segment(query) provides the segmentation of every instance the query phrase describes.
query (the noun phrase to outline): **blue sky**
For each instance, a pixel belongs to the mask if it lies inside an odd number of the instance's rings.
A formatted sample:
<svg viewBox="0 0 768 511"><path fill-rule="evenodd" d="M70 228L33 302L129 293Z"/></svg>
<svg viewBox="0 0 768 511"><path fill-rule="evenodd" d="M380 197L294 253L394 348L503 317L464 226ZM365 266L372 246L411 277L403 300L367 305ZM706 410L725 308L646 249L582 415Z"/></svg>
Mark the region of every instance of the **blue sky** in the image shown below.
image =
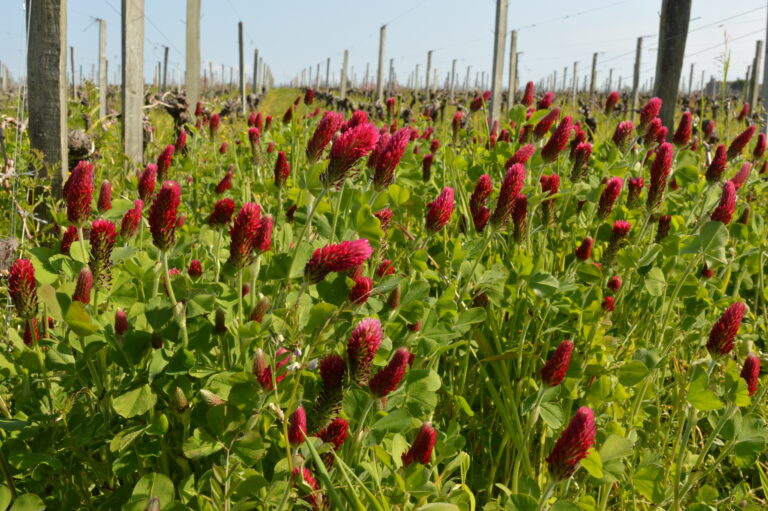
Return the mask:
<svg viewBox="0 0 768 511"><path fill-rule="evenodd" d="M441 82L455 57L462 79L468 65L475 71L491 71L495 0L390 0L386 2L292 0L276 1L250 0L202 0L201 41L203 67L212 62L217 75L224 66L237 66L237 21L245 23L246 73L250 76L254 50L257 46L279 82L289 80L304 68L322 62L323 77L326 57L331 57L331 71L338 76L344 48L349 49L353 71L361 81L368 62L375 73L379 25L387 23L386 59L393 58L398 78L403 82L419 63L422 83L428 49L434 50L433 65L439 72ZM579 74L587 74L594 51L598 52L598 83L602 85L613 67L614 85L620 75L626 84L631 75L637 36L648 36L644 42L641 83L654 74L660 0L545 0L537 2L510 0L508 29L519 28L520 79L537 81L557 70L559 81L565 66L571 71L574 60L579 62ZM766 0L694 0L684 68L687 77L690 63L695 63L695 85L699 82L702 70L720 79L725 43L731 55L729 77L742 77L753 58L756 40L765 38ZM114 77L120 53L120 0L68 0L68 44L75 46L76 60L88 77L97 58L98 27L93 18L107 19L110 80ZM183 73L185 0L145 0L145 79L151 81L156 63L161 60L164 44L170 47L169 73ZM0 58L15 75L24 75L24 0L2 0L4 17L0 33Z"/></svg>

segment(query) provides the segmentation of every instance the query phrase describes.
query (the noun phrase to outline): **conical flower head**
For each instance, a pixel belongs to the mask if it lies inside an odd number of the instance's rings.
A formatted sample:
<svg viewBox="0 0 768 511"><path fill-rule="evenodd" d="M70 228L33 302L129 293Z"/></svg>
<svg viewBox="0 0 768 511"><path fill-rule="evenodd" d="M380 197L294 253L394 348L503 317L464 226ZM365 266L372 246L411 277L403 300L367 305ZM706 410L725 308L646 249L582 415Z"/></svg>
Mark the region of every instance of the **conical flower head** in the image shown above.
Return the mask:
<svg viewBox="0 0 768 511"><path fill-rule="evenodd" d="M760 372L760 359L755 355L750 353L747 357L743 366L740 376L746 381L750 398L757 392Z"/></svg>
<svg viewBox="0 0 768 511"><path fill-rule="evenodd" d="M30 260L26 259L17 259L9 270L8 283L8 291L18 314L23 319L29 319L34 317L37 312L38 305L36 291L36 287L35 270Z"/></svg>
<svg viewBox="0 0 768 511"><path fill-rule="evenodd" d="M450 187L444 187L439 196L433 201L427 205L426 222L426 227L429 232L434 233L438 232L446 226L454 209L454 190Z"/></svg>
<svg viewBox="0 0 768 511"><path fill-rule="evenodd" d="M349 120L343 123L340 130L343 133L360 125L369 123L369 119L367 113L363 110L355 110Z"/></svg>
<svg viewBox="0 0 768 511"><path fill-rule="evenodd" d="M124 215L121 221L120 235L125 239L129 239L135 236L141 221L144 202L140 199L136 199L134 202L134 207L127 211Z"/></svg>
<svg viewBox="0 0 768 511"><path fill-rule="evenodd" d="M527 231L527 211L528 203L526 194L521 194L514 200L511 216L513 224L513 236L516 243L522 243L525 239ZM547 221L546 212L544 221Z"/></svg>
<svg viewBox="0 0 768 511"><path fill-rule="evenodd" d="M328 424L338 413L341 407L343 396L343 386L347 368L345 360L339 354L332 354L325 357L320 361L319 368L321 379L320 389L317 395L313 406L310 426L309 431L315 432L325 428Z"/></svg>
<svg viewBox="0 0 768 511"><path fill-rule="evenodd" d="M579 462L586 457L590 448L594 445L596 433L594 415L591 409L587 407L580 407L555 444L550 454L546 459L550 473L555 481L569 478L575 471Z"/></svg>
<svg viewBox="0 0 768 511"><path fill-rule="evenodd" d="M755 125L751 125L738 135L732 142L727 151L727 156L729 160L734 158L740 155L753 136L757 129Z"/></svg>
<svg viewBox="0 0 768 511"><path fill-rule="evenodd" d="M413 443L409 449L402 454L402 462L405 467L415 462L427 465L430 461L432 453L437 437L437 430L432 426L430 422L424 422L417 433Z"/></svg>
<svg viewBox="0 0 768 511"><path fill-rule="evenodd" d="M652 97L640 111L640 129L643 130L647 127L650 122L659 115L662 105L662 100L657 97Z"/></svg>
<svg viewBox="0 0 768 511"><path fill-rule="evenodd" d="M533 133L535 139L539 139L545 136L549 132L551 128L560 116L560 108L555 108L550 111L535 125Z"/></svg>
<svg viewBox="0 0 768 511"><path fill-rule="evenodd" d="M753 150L753 156L756 160L762 158L766 151L768 144L765 133L759 133L757 139L756 144Z"/></svg>
<svg viewBox="0 0 768 511"><path fill-rule="evenodd" d="M739 172L733 177L729 181L734 185L735 191L739 191L739 190L747 181L750 175L751 171L751 162L745 162L742 166Z"/></svg>
<svg viewBox="0 0 768 511"><path fill-rule="evenodd" d="M325 508L325 501L323 497L320 493L320 487L316 480L312 475L309 469L305 467L295 467L292 474L294 483L295 486L298 483L302 483L311 490L309 491L303 488L300 491L301 498L311 505L313 509L319 510Z"/></svg>
<svg viewBox="0 0 768 511"><path fill-rule="evenodd" d="M332 444L334 446L334 450L338 450L348 437L349 427L349 422L339 416L332 421L323 429L316 434L324 442Z"/></svg>
<svg viewBox="0 0 768 511"><path fill-rule="evenodd" d="M573 154L573 166L571 174L571 182L577 182L583 180L586 174L593 148L589 142L581 142L574 147Z"/></svg>
<svg viewBox="0 0 768 511"><path fill-rule="evenodd" d="M631 137L634 130L634 126L632 122L628 120L626 120L619 123L616 127L612 140L617 147L623 150L627 149L631 140Z"/></svg>
<svg viewBox="0 0 768 511"><path fill-rule="evenodd" d="M608 182L602 192L599 200L598 213L598 218L604 219L608 217L616 200L617 200L623 185L623 179L616 177L608 179Z"/></svg>
<svg viewBox="0 0 768 511"><path fill-rule="evenodd" d="M180 152L186 151L187 137L187 131L181 129L178 134L174 146L175 152Z"/></svg>
<svg viewBox="0 0 768 511"><path fill-rule="evenodd" d="M374 188L379 191L383 190L393 182L395 170L399 163L404 153L410 138L410 131L406 127L397 131L394 135L390 137L385 145L377 156L374 168L373 180Z"/></svg>
<svg viewBox="0 0 768 511"><path fill-rule="evenodd" d="M690 111L685 111L682 115L677 129L673 137L673 142L675 146L680 147L687 145L691 138L692 124L692 115Z"/></svg>
<svg viewBox="0 0 768 511"><path fill-rule="evenodd" d="M93 222L90 233L90 238L91 250L89 262L89 266L94 278L100 287L107 288L111 280L111 255L114 245L116 237L116 229L114 224L107 220L101 219Z"/></svg>
<svg viewBox="0 0 768 511"><path fill-rule="evenodd" d="M315 250L305 266L304 273L305 281L310 284L320 283L330 272L343 272L362 264L372 255L373 251L367 238L350 241L345 241L339 244L330 244Z"/></svg>
<svg viewBox="0 0 768 511"><path fill-rule="evenodd" d="M104 180L101 185L99 194L97 202L97 207L99 212L104 212L109 210L112 208L111 201L112 188L110 183L108 180Z"/></svg>
<svg viewBox="0 0 768 511"><path fill-rule="evenodd" d="M616 106L620 98L618 91L611 91L611 93L607 96L604 109L604 114L608 114L612 113Z"/></svg>
<svg viewBox="0 0 768 511"><path fill-rule="evenodd" d="M346 131L333 141L330 153L330 161L326 170L320 177L321 182L327 187L340 185L360 159L364 157L374 149L379 137L379 132L375 125L366 122Z"/></svg>
<svg viewBox="0 0 768 511"><path fill-rule="evenodd" d="M374 285L372 279L364 276L361 276L355 279L355 283L348 293L348 300L354 305L361 305L367 302Z"/></svg>
<svg viewBox="0 0 768 511"><path fill-rule="evenodd" d="M569 366L574 345L571 340L563 340L542 368L540 374L543 383L551 387L558 386L564 379Z"/></svg>
<svg viewBox="0 0 768 511"><path fill-rule="evenodd" d="M168 171L171 165L173 156L175 150L174 145L168 144L163 150L158 157L157 162L157 181L161 182L165 181L167 177Z"/></svg>
<svg viewBox="0 0 768 511"><path fill-rule="evenodd" d="M729 181L723 184L721 198L718 205L711 215L711 220L721 222L725 225L729 224L735 211L736 201L736 192L734 184Z"/></svg>
<svg viewBox="0 0 768 511"><path fill-rule="evenodd" d="M585 261L591 257L592 251L594 245L594 241L592 237L586 236L577 248L575 252L576 257L581 261Z"/></svg>
<svg viewBox="0 0 768 511"><path fill-rule="evenodd" d="M274 171L274 182L276 187L279 188L283 187L287 181L288 177L290 176L291 168L284 151L279 151L276 160Z"/></svg>
<svg viewBox="0 0 768 511"><path fill-rule="evenodd" d="M307 433L306 418L306 413L303 406L299 406L290 416L288 436L291 445L298 445L304 442L304 437Z"/></svg>
<svg viewBox="0 0 768 511"><path fill-rule="evenodd" d="M674 150L672 144L665 142L659 146L656 151L656 155L650 169L650 184L647 201L647 205L649 209L655 209L661 203L671 169L674 154Z"/></svg>
<svg viewBox="0 0 768 511"><path fill-rule="evenodd" d="M568 145L570 134L572 127L572 120L571 116L566 116L561 121L541 151L542 159L546 162L554 161L562 150Z"/></svg>
<svg viewBox="0 0 768 511"><path fill-rule="evenodd" d="M710 332L709 338L706 347L712 357L727 355L733 349L734 341L746 310L745 304L740 302L736 302L729 307L714 324Z"/></svg>
<svg viewBox="0 0 768 511"><path fill-rule="evenodd" d="M255 250L260 253L268 252L270 250L272 241L272 234L274 223L274 219L270 216L263 216L259 221L256 230L254 241Z"/></svg>
<svg viewBox="0 0 768 511"><path fill-rule="evenodd" d="M60 247L60 251L62 254L69 255L72 243L79 240L79 236L78 231L76 226L69 225L62 236Z"/></svg>
<svg viewBox="0 0 768 511"><path fill-rule="evenodd" d="M502 183L497 203L492 215L491 220L492 224L498 227L504 226L511 216L514 203L522 188L525 178L526 173L525 168L522 164L515 164L508 168Z"/></svg>
<svg viewBox="0 0 768 511"><path fill-rule="evenodd" d="M173 181L165 181L155 198L150 208L149 215L149 223L154 245L162 251L168 251L175 243L175 235L176 221L178 214L178 210L181 200L181 190L177 182Z"/></svg>
<svg viewBox="0 0 768 511"><path fill-rule="evenodd" d="M67 219L72 223L80 227L87 222L91 212L94 186L93 183L93 166L89 161L81 160L72 171L69 177L63 187L63 197L66 203L67 211Z"/></svg>
<svg viewBox="0 0 768 511"><path fill-rule="evenodd" d="M534 101L534 82L530 81L526 83L523 95L521 99L521 104L527 106L531 106Z"/></svg>
<svg viewBox="0 0 768 511"><path fill-rule="evenodd" d="M661 215L659 218L657 232L655 240L657 244L662 241L668 234L671 226L671 215Z"/></svg>
<svg viewBox="0 0 768 511"><path fill-rule="evenodd" d="M129 325L126 312L121 309L117 309L115 313L114 324L115 333L120 336L124 335L128 331Z"/></svg>
<svg viewBox="0 0 768 511"><path fill-rule="evenodd" d="M666 137L666 132L659 142L661 132L666 129L662 124L661 119L657 117L651 120L645 128L645 134L643 137L643 143L647 146L651 146L657 143L661 143L665 141Z"/></svg>
<svg viewBox="0 0 768 511"><path fill-rule="evenodd" d="M537 110L541 110L549 108L551 106L554 99L554 92L546 92L539 100L536 106Z"/></svg>
<svg viewBox="0 0 768 511"><path fill-rule="evenodd" d="M259 226L259 221L261 217L261 209L259 205L255 203L246 203L242 207L234 221L230 231L231 238L229 263L239 270L253 264L256 236Z"/></svg>
<svg viewBox="0 0 768 511"><path fill-rule="evenodd" d="M214 209L208 220L209 225L216 227L226 226L231 221L235 208L235 202L230 198L225 198L220 200L215 204Z"/></svg>
<svg viewBox="0 0 768 511"><path fill-rule="evenodd" d="M72 301L78 301L84 304L89 304L93 281L93 277L92 273L88 267L83 267L80 272L77 279L75 291L72 297Z"/></svg>
<svg viewBox="0 0 768 511"><path fill-rule="evenodd" d="M232 187L232 181L234 174L230 169L216 186L214 191L217 195L221 195Z"/></svg>
<svg viewBox="0 0 768 511"><path fill-rule="evenodd" d="M374 318L367 318L360 321L353 331L347 343L347 356L349 363L351 380L357 384L364 385L368 383L370 376L370 370L372 361L381 344L384 334L381 326L378 320Z"/></svg>
<svg viewBox="0 0 768 511"><path fill-rule="evenodd" d="M507 169L516 164L525 164L532 156L536 151L536 147L532 144L528 144L521 147L508 159L504 165Z"/></svg>
<svg viewBox="0 0 768 511"><path fill-rule="evenodd" d="M369 384L369 389L374 396L380 397L384 397L393 391L396 390L403 378L408 368L411 353L407 348L401 347L395 353L389 363L372 377Z"/></svg>
<svg viewBox="0 0 768 511"><path fill-rule="evenodd" d="M154 192L157 180L157 166L153 164L148 164L139 178L138 189L140 199L146 204L150 201Z"/></svg>
<svg viewBox="0 0 768 511"><path fill-rule="evenodd" d="M632 177L628 181L627 207L631 209L637 206L640 202L640 197L642 190L644 187L644 179L641 177Z"/></svg>

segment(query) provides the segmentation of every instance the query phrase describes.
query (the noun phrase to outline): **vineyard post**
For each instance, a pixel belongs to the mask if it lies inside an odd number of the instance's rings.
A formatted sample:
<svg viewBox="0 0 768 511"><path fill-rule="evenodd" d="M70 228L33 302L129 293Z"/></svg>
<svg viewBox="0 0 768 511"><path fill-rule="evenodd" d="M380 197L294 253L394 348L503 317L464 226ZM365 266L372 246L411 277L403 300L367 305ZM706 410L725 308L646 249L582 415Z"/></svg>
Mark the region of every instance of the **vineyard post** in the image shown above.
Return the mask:
<svg viewBox="0 0 768 511"><path fill-rule="evenodd" d="M589 88L589 95L590 97L594 94L596 85L597 77L597 64L598 54L596 51L593 55L592 61L591 76Z"/></svg>
<svg viewBox="0 0 768 511"><path fill-rule="evenodd" d="M653 90L653 95L663 100L660 115L663 124L670 133L674 133L674 116L677 100L678 88L681 75L688 30L691 8L691 0L663 0L660 19L656 72Z"/></svg>
<svg viewBox="0 0 768 511"><path fill-rule="evenodd" d="M765 58L765 64L763 70L762 92L763 102L763 124L762 128L764 133L768 133L768 43L765 46L766 57ZM766 41L768 41L768 23L766 23Z"/></svg>
<svg viewBox="0 0 768 511"><path fill-rule="evenodd" d="M99 41L98 64L98 77L99 99L99 117L104 118L107 114L107 72L106 47L107 43L106 32L106 20L102 19L99 19Z"/></svg>
<svg viewBox="0 0 768 511"><path fill-rule="evenodd" d="M127 158L126 164L135 164L143 162L143 116L144 80L144 0L122 0L122 105L123 153Z"/></svg>
<svg viewBox="0 0 768 511"><path fill-rule="evenodd" d="M567 85L568 67L564 65L563 76L562 89L564 93L567 91Z"/></svg>
<svg viewBox="0 0 768 511"><path fill-rule="evenodd" d="M610 67L609 71L608 84L606 92L608 93L611 92L612 87L613 73L614 69Z"/></svg>
<svg viewBox="0 0 768 511"><path fill-rule="evenodd" d="M200 94L200 0L187 0L186 11L186 45L185 84L187 96L188 113L194 113ZM212 65L209 61L209 79L211 84L213 84L213 74Z"/></svg>
<svg viewBox="0 0 768 511"><path fill-rule="evenodd" d="M449 93L449 100L453 102L454 98L456 81L456 67L457 59L452 59L452 65L450 78Z"/></svg>
<svg viewBox="0 0 768 511"><path fill-rule="evenodd" d="M315 83L314 87L317 91L318 90L320 85L320 64L319 62L316 66Z"/></svg>
<svg viewBox="0 0 768 511"><path fill-rule="evenodd" d="M346 98L347 82L348 58L348 50L344 49L343 62L341 74L340 92L340 96L342 100Z"/></svg>
<svg viewBox="0 0 768 511"><path fill-rule="evenodd" d="M691 63L690 68L689 76L688 89L688 95L690 96L692 92L693 88L694 65L694 63Z"/></svg>
<svg viewBox="0 0 768 511"><path fill-rule="evenodd" d="M258 95L259 91L258 86L258 74L259 68L258 66L259 52L258 48L254 50L253 74L252 91L253 94Z"/></svg>
<svg viewBox="0 0 768 511"><path fill-rule="evenodd" d="M643 38L638 36L637 42L635 60L633 72L633 77L631 95L631 116L633 120L638 106L638 99L640 75L640 70Z"/></svg>
<svg viewBox="0 0 768 511"><path fill-rule="evenodd" d="M70 66L71 78L72 96L73 100L77 98L77 83L75 71L75 64L74 47L70 46Z"/></svg>
<svg viewBox="0 0 768 511"><path fill-rule="evenodd" d="M491 124L496 121L500 121L503 84L504 55L506 44L508 0L497 0L496 5L496 15L494 35L494 49L492 69L491 88L490 115Z"/></svg>
<svg viewBox="0 0 768 511"><path fill-rule="evenodd" d="M578 76L578 62L573 62L573 71L571 97L571 99L574 103L577 94Z"/></svg>
<svg viewBox="0 0 768 511"><path fill-rule="evenodd" d="M753 67L752 78L750 85L750 98L749 96L752 111L757 112L758 101L759 97L759 89L760 81L759 77L761 73L763 46L763 41L759 39L756 43L756 50Z"/></svg>
<svg viewBox="0 0 768 511"><path fill-rule="evenodd" d="M510 53L509 58L508 83L507 110L511 109L515 102L516 86L516 82L517 78L516 74L517 70L517 30L512 30L510 33Z"/></svg>
<svg viewBox="0 0 768 511"><path fill-rule="evenodd" d="M427 56L427 63L425 81L426 97L427 101L431 100L431 77L432 69L431 71L432 61L432 50L429 50Z"/></svg>
<svg viewBox="0 0 768 511"><path fill-rule="evenodd" d="M326 90L330 90L330 58L329 56L326 60L326 67L325 82L324 87Z"/></svg>
<svg viewBox="0 0 768 511"><path fill-rule="evenodd" d="M35 0L34 9L30 9L31 0L27 0L26 6L28 33L27 70L27 95L29 103L29 138L31 148L38 150L43 154L43 167L37 170L37 175L44 180L50 176L52 183L52 195L57 198L61 197L63 183L68 174L67 155L67 90L66 67L66 0ZM39 212L49 219L50 217L46 209Z"/></svg>
<svg viewBox="0 0 768 511"><path fill-rule="evenodd" d="M164 46L163 64L162 73L162 89L165 90L167 89L168 61L169 51L169 46Z"/></svg>
<svg viewBox="0 0 768 511"><path fill-rule="evenodd" d="M244 55L244 47L243 24L241 20L238 24L238 35L239 57L239 91L241 106L241 112L244 116L246 112L246 103L245 99L246 93L245 72Z"/></svg>

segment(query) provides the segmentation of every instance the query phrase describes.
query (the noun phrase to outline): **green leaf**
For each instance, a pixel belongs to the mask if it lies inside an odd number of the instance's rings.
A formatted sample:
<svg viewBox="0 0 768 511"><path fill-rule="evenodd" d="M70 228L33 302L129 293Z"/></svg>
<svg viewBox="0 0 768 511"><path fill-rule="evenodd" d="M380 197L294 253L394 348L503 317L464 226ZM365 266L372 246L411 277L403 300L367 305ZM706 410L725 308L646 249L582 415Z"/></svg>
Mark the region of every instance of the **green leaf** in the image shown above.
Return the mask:
<svg viewBox="0 0 768 511"><path fill-rule="evenodd" d="M700 366L696 366L692 378L688 395L688 401L695 408L700 411L707 411L716 410L722 408L723 404L716 394L707 388L709 380L705 369Z"/></svg>
<svg viewBox="0 0 768 511"><path fill-rule="evenodd" d="M540 405L540 412L542 420L551 428L555 430L560 428L563 424L564 418L563 410L559 404L555 402L545 402Z"/></svg>
<svg viewBox="0 0 768 511"><path fill-rule="evenodd" d="M537 500L526 494L515 494L509 496L506 509L510 511L535 511L537 508Z"/></svg>
<svg viewBox="0 0 768 511"><path fill-rule="evenodd" d="M41 511L47 508L46 507L41 498L34 494L22 494L14 502L12 508L11 506L10 511Z"/></svg>
<svg viewBox="0 0 768 511"><path fill-rule="evenodd" d="M661 296L664 294L664 290L666 286L666 280L663 271L657 267L652 267L645 276L644 285L646 289L651 296Z"/></svg>
<svg viewBox="0 0 768 511"><path fill-rule="evenodd" d="M638 492L649 500L657 504L661 503L665 497L664 476L664 470L659 464L653 464L640 467L635 474L634 481L634 485Z"/></svg>
<svg viewBox="0 0 768 511"><path fill-rule="evenodd" d="M585 263L587 264L579 264L577 270L577 274L580 279L586 283L591 284L595 284L601 282L603 278L602 270L593 264Z"/></svg>
<svg viewBox="0 0 768 511"><path fill-rule="evenodd" d="M580 461L580 465L585 468L590 475L595 478L600 479L603 477L602 460L599 453L597 451L591 450L587 456Z"/></svg>
<svg viewBox="0 0 768 511"><path fill-rule="evenodd" d="M633 441L616 434L611 434L603 443L599 451L600 457L603 462L610 461L628 456L633 453Z"/></svg>
<svg viewBox="0 0 768 511"><path fill-rule="evenodd" d="M389 185L388 192L391 200L398 206L403 206L407 202L410 197L410 193L407 189L396 184Z"/></svg>
<svg viewBox="0 0 768 511"><path fill-rule="evenodd" d="M649 372L649 370L644 363L638 360L631 360L622 366L619 371L619 382L623 385L630 387L633 386L642 381Z"/></svg>
<svg viewBox="0 0 768 511"><path fill-rule="evenodd" d="M143 476L137 483L134 488L128 508L132 511L141 511L145 509L150 499L154 497L158 498L162 509L170 506L174 499L175 492L173 483L167 476L157 473L151 473Z"/></svg>
<svg viewBox="0 0 768 511"><path fill-rule="evenodd" d="M186 457L190 459L196 459L208 456L221 450L224 447L209 435L200 429L196 429L191 437L187 438L184 442L183 447L183 452Z"/></svg>
<svg viewBox="0 0 768 511"><path fill-rule="evenodd" d="M553 295L558 290L560 283L555 277L548 273L538 273L531 276L528 280L529 286L537 296L545 298Z"/></svg>
<svg viewBox="0 0 768 511"><path fill-rule="evenodd" d="M0 485L0 510L6 510L8 507L12 498L10 490L7 486Z"/></svg>
<svg viewBox="0 0 768 511"><path fill-rule="evenodd" d="M729 232L723 223L716 221L710 221L702 226L698 236L698 240L700 252L704 255L705 260L710 267L719 265L723 265L727 263L725 252L725 248L729 239Z"/></svg>
<svg viewBox="0 0 768 511"><path fill-rule="evenodd" d="M361 238L366 238L373 243L375 243L383 238L384 233L380 226L380 222L373 214L370 206L366 204L358 210L355 216L355 230Z"/></svg>
<svg viewBox="0 0 768 511"><path fill-rule="evenodd" d="M412 425L413 419L407 411L403 409L397 409L380 419L371 426L371 430L387 432L405 431Z"/></svg>
<svg viewBox="0 0 768 511"><path fill-rule="evenodd" d="M144 414L154 407L157 401L157 397L152 390L150 386L146 384L136 389L132 390L114 398L112 404L115 411L121 416L125 418L129 418Z"/></svg>
<svg viewBox="0 0 768 511"><path fill-rule="evenodd" d="M38 290L38 295L43 303L47 306L48 315L52 317L54 320L61 321L63 318L61 307L56 296L56 292L50 284L43 284Z"/></svg>
<svg viewBox="0 0 768 511"><path fill-rule="evenodd" d="M437 391L441 385L440 378L436 372L429 370L414 370L409 372L405 387L406 403L414 404L423 409L430 411L434 409L437 404Z"/></svg>
<svg viewBox="0 0 768 511"><path fill-rule="evenodd" d="M70 250L70 256L76 261L80 262L84 264L88 264L89 256L89 252L83 253L81 246L80 241L76 241L71 244ZM84 241L85 249L90 252L90 243L87 239Z"/></svg>
<svg viewBox="0 0 768 511"><path fill-rule="evenodd" d="M67 311L64 317L65 321L73 332L80 337L84 337L97 331L99 328L92 320L84 304L78 301L71 302Z"/></svg>
<svg viewBox="0 0 768 511"><path fill-rule="evenodd" d="M419 511L460 511L459 507L453 504L447 503L431 503L419 508L418 507Z"/></svg>

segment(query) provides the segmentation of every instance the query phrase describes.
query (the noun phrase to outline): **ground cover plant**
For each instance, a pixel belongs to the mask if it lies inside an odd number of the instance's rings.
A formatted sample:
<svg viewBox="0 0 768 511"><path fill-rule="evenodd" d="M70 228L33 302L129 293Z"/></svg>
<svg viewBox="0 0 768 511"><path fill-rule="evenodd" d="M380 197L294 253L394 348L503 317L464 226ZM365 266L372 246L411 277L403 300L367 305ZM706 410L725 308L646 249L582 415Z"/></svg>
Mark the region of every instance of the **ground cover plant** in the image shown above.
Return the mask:
<svg viewBox="0 0 768 511"><path fill-rule="evenodd" d="M161 111L150 115L145 167L123 169L117 124L103 119L91 129L97 152L73 164L62 201L22 194L25 243L3 282L11 302L0 359L0 509L269 509L446 510L765 509L767 495L765 383L759 380L766 322L765 138L748 114L706 98L687 98L672 134L659 121L660 100L650 97L635 116L618 94L582 99L578 110L570 98L535 93L530 83L499 125L486 123L488 94L471 95L445 111L420 103L411 111L407 91L377 107L357 95L361 109L344 114L328 107L334 96L290 89L272 91L260 109L243 116L218 114L224 97L211 97L197 107L191 122L174 126ZM47 225L32 213L43 204L52 213ZM30 191L41 184L26 175Z"/></svg>

